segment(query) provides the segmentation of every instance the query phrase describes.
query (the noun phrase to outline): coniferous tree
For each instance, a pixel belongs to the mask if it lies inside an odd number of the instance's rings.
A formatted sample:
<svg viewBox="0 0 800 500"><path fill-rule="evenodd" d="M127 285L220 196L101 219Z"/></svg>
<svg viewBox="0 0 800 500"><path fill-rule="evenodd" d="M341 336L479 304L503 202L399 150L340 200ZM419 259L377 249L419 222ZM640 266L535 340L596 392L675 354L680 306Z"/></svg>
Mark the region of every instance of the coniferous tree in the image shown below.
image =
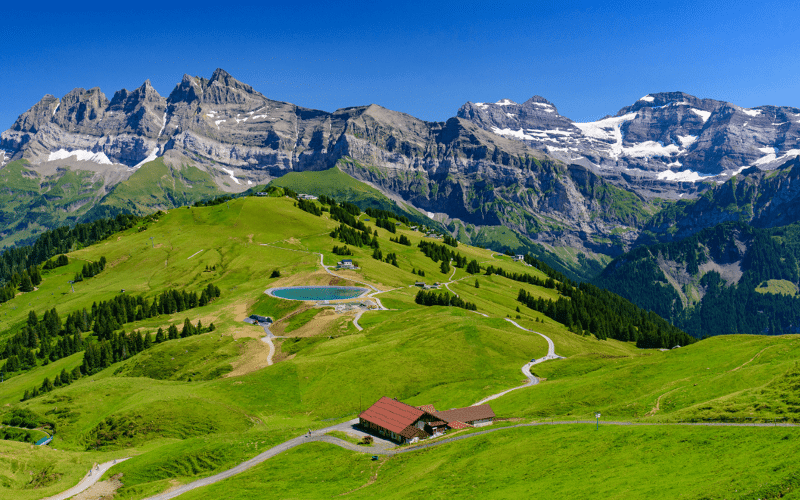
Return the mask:
<svg viewBox="0 0 800 500"><path fill-rule="evenodd" d="M34 290L32 281L30 277L27 272L23 272L21 282L19 288L21 292L31 292Z"/></svg>
<svg viewBox="0 0 800 500"><path fill-rule="evenodd" d="M181 332L181 338L183 338L194 335L194 327L191 323L188 318L186 318Z"/></svg>

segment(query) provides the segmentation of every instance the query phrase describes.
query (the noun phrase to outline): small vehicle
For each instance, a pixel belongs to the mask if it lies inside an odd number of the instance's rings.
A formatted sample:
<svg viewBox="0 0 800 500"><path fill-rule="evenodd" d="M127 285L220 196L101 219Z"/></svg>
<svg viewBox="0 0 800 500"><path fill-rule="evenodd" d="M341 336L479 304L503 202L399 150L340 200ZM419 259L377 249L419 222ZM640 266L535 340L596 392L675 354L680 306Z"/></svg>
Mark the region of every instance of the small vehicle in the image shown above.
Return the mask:
<svg viewBox="0 0 800 500"><path fill-rule="evenodd" d="M377 456L372 456L371 459L372 461L376 461L380 458Z"/></svg>

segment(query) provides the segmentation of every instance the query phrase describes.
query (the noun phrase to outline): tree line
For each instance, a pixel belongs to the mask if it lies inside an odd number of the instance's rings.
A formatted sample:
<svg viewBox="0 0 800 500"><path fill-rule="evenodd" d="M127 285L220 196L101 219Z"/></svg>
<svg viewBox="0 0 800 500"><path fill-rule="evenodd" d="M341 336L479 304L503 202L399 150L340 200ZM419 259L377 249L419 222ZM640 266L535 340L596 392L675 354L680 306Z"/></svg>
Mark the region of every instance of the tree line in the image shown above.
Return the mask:
<svg viewBox="0 0 800 500"><path fill-rule="evenodd" d="M337 239L345 244L360 247L365 246L369 246L376 249L379 248L379 243L376 235L371 234L366 227L360 231L344 224L341 224L331 232L330 236Z"/></svg>
<svg viewBox="0 0 800 500"><path fill-rule="evenodd" d="M169 340L178 339L215 330L213 323L204 329L200 320L193 326L187 317L180 333L175 325L170 325L166 333L160 327L154 339L150 331L143 335L138 330L126 335L124 331L113 333L109 339L88 343L86 347L81 365L75 367L70 373L63 368L61 373L52 380L46 377L41 384L25 391L21 401L27 400L49 392L59 387L68 385L82 377L96 373L114 364L150 348L154 345Z"/></svg>
<svg viewBox="0 0 800 500"><path fill-rule="evenodd" d="M29 270L30 266L38 266L48 261L51 257L85 247L102 240L113 234L133 227L140 221L140 217L130 214L119 214L115 218L99 219L90 223L77 224L73 227L65 226L46 231L39 236L33 244L9 248L0 253L0 280L7 282L11 281L15 273L21 276L24 271Z"/></svg>
<svg viewBox="0 0 800 500"><path fill-rule="evenodd" d="M105 256L101 256L100 260L97 262L89 262L83 265L82 270L76 274L73 280L75 282L79 282L84 280L84 278L90 278L95 276L104 270L107 262Z"/></svg>
<svg viewBox="0 0 800 500"><path fill-rule="evenodd" d="M195 292L180 291L169 288L151 300L145 297L120 294L110 300L92 303L92 308L70 313L63 324L55 308L46 312L40 321L35 312L30 310L26 323L21 330L10 339L0 353L0 359L6 359L0 372L5 377L10 373L30 369L38 365L37 358L45 362L55 361L86 349L82 334L92 332L100 341L111 339L115 330L121 329L124 324L164 314L172 314L207 304L214 299L220 296L220 289L212 284L208 284L199 295Z"/></svg>
<svg viewBox="0 0 800 500"><path fill-rule="evenodd" d="M458 296L449 293L445 291L439 292L420 290L415 297L415 302L420 305L431 306L437 305L442 306L448 306L457 307L472 311L477 310L477 306L473 303L465 301Z"/></svg>
<svg viewBox="0 0 800 500"><path fill-rule="evenodd" d="M643 310L617 295L589 284L583 283L578 287L562 284L556 287L563 295L554 301L533 295L520 288L517 300L529 307L564 325L573 332L580 334L591 333L601 340L612 338L622 341L634 341L639 348L670 348L678 345L685 346L697 340L652 312Z"/></svg>
<svg viewBox="0 0 800 500"><path fill-rule="evenodd" d="M405 216L399 215L391 211L387 210L371 208L366 208L365 213L371 217L378 219L388 219L392 218L408 226L410 223L409 219Z"/></svg>

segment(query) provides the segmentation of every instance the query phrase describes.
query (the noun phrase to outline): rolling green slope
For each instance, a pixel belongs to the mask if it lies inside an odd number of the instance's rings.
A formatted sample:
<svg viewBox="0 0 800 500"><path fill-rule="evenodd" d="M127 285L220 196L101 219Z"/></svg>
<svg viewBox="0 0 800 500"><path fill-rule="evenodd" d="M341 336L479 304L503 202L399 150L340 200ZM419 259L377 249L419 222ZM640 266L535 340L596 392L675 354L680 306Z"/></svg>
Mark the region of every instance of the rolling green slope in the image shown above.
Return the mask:
<svg viewBox="0 0 800 500"><path fill-rule="evenodd" d="M573 280L586 281L600 273L605 265L610 259L605 255L597 254L589 256L566 248L547 249L506 226L466 226L452 221L446 228L408 205L400 206L377 190L341 171L338 167L323 171L292 172L272 181L272 185L289 188L300 193L329 196L341 201L347 201L358 205L361 209L374 208L392 211L409 218L413 223L448 231L462 242L504 253L530 253ZM365 169L370 167L363 166L351 159L346 158L340 161Z"/></svg>
<svg viewBox="0 0 800 500"><path fill-rule="evenodd" d="M400 206L395 201L391 200L378 190L366 184L355 179L342 171L337 166L327 170L319 171L291 172L271 182L271 185L290 188L296 192L328 196L340 201L346 201L356 204L363 210L370 208L388 210L407 217L416 224L438 227L437 223L415 209L407 205ZM356 161L346 158L339 161L353 163Z"/></svg>
<svg viewBox="0 0 800 500"><path fill-rule="evenodd" d="M122 212L143 215L159 209L168 209L187 205L219 195L221 191L209 174L192 165L184 164L177 168L165 163L163 157L159 157L154 160L141 166L126 180L116 185L87 215L87 219L112 216Z"/></svg>
<svg viewBox="0 0 800 500"><path fill-rule="evenodd" d="M9 246L29 240L45 230L62 225L72 224L84 217L91 207L105 194L103 180L93 179L93 172L83 170L59 169L52 175L42 175L29 167L26 159L11 162L0 170L0 246Z"/></svg>
<svg viewBox="0 0 800 500"><path fill-rule="evenodd" d="M82 364L80 353L11 376L0 385L0 419L15 409L28 409L51 423L56 438L47 450L22 448L19 443L0 442L0 453L8 471L29 470L34 474L0 473L0 497L30 499L51 495L75 485L90 463L133 456L111 470L123 475L119 498L142 498L234 466L285 440L350 418L384 394L415 405L433 404L438 408L461 407L523 383L520 366L547 353L547 343L540 335L512 326L505 317L550 336L561 359L536 365L533 372L543 380L538 385L512 392L490 403L499 417L520 422L555 419L589 419L599 409L605 418L649 422L795 419L799 408L792 391L797 377L794 361L800 353L797 336L716 338L667 352L637 349L633 344L572 333L564 325L517 302L520 289L549 301L560 298L559 290L453 267L447 274L416 246L424 236L401 225L395 235L368 222L384 255L395 253L398 266L372 258L373 248L348 245L361 269L330 275L320 267L320 255L328 266L341 259L331 248L343 244L329 235L339 224L325 211L320 217L298 209L293 199L247 197L208 207L177 208L98 243L70 253L70 265L45 272L40 287L0 305L0 348L27 320L30 309L40 316L55 306L62 316L120 294L154 296L169 288L199 290L212 283L221 289L221 296L208 305L124 324L125 331L151 332L189 320L217 327L212 333L165 341L71 384L20 403L21 394L46 378ZM632 427L592 433L593 445L586 447L588 427L542 427L506 431L373 463L365 456L311 444L270 460L237 479L191 494L204 497L251 498L264 477L276 477L274 495L300 498L338 495L355 489L354 497L396 496L402 477L414 477L414 494L441 497L472 493L486 497L515 497L524 489L561 487L564 496L599 494L641 483L651 470L673 470L681 463L698 464L692 474L676 476L662 494L698 491L724 467L734 467L735 486L754 492L766 485L784 485L799 470L787 457L779 476L767 483L769 471L752 435L764 429L701 429ZM359 320L362 332L351 326L352 314L306 313L309 305L265 298L266 288L306 284L356 284L363 281L384 292L376 295L389 310L365 312ZM453 307L417 305L414 281L450 282L450 290L477 306L477 313ZM452 249L486 269L489 265L546 279L541 271L483 249L462 244ZM611 483L598 476L576 485L569 479L585 472L586 449L621 459ZM289 338L276 340L275 363L269 366L263 329L241 321L252 313L271 315ZM108 263L102 273L76 284L74 294L67 282L81 264L105 257ZM789 458L795 439L782 440L792 428L760 434ZM702 469L700 449L732 457L715 468ZM739 474L733 464L746 455L759 459L749 474ZM710 485L709 496L725 496L731 483L719 481ZM649 467L629 471L641 453L656 456ZM631 488L635 497L657 490L655 483ZM389 240L402 234L411 241L410 247ZM307 463L310 475L297 474L297 463ZM30 477L45 478L36 490L29 486ZM548 474L523 473L530 468L551 470Z"/></svg>

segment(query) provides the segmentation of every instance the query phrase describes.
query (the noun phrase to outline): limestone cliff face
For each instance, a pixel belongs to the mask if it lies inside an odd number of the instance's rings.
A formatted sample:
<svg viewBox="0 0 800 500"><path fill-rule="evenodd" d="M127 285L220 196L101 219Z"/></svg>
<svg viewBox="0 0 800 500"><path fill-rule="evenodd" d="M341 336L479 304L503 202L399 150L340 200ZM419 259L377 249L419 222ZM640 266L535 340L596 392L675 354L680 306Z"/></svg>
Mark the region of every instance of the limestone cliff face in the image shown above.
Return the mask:
<svg viewBox="0 0 800 500"><path fill-rule="evenodd" d="M554 105L537 95L521 105L505 99L495 103L467 103L458 111L458 116L469 120L487 130L524 143L568 163L576 163L593 168L617 185L633 189L646 197L678 198L693 197L706 188L705 182L723 181L748 166L771 169L800 153L800 110L789 107L762 106L748 109L724 102L710 99L700 99L682 92L666 92L647 95L611 116L593 122L577 123L559 115Z"/></svg>
<svg viewBox="0 0 800 500"><path fill-rule="evenodd" d="M558 161L520 141L489 131L477 112L469 118L455 117L445 122L428 122L374 105L345 108L331 113L271 100L218 68L209 79L185 75L167 98L160 96L147 81L135 91L119 90L110 101L99 89L76 89L60 99L48 95L19 118L12 128L0 135L0 148L12 159L26 158L34 170L92 161L101 168L134 170L139 164L170 152L170 156L186 158L215 177L221 189L238 191L292 171L320 170L337 166L356 178L368 182L392 196L445 219L457 219L468 225L505 225L542 242L561 243L615 253L626 246L631 234L642 222L645 205L641 197L616 189L586 168ZM570 126L544 98L533 98L520 113L527 120L544 120L548 127ZM499 111L492 111L492 119L503 120Z"/></svg>

